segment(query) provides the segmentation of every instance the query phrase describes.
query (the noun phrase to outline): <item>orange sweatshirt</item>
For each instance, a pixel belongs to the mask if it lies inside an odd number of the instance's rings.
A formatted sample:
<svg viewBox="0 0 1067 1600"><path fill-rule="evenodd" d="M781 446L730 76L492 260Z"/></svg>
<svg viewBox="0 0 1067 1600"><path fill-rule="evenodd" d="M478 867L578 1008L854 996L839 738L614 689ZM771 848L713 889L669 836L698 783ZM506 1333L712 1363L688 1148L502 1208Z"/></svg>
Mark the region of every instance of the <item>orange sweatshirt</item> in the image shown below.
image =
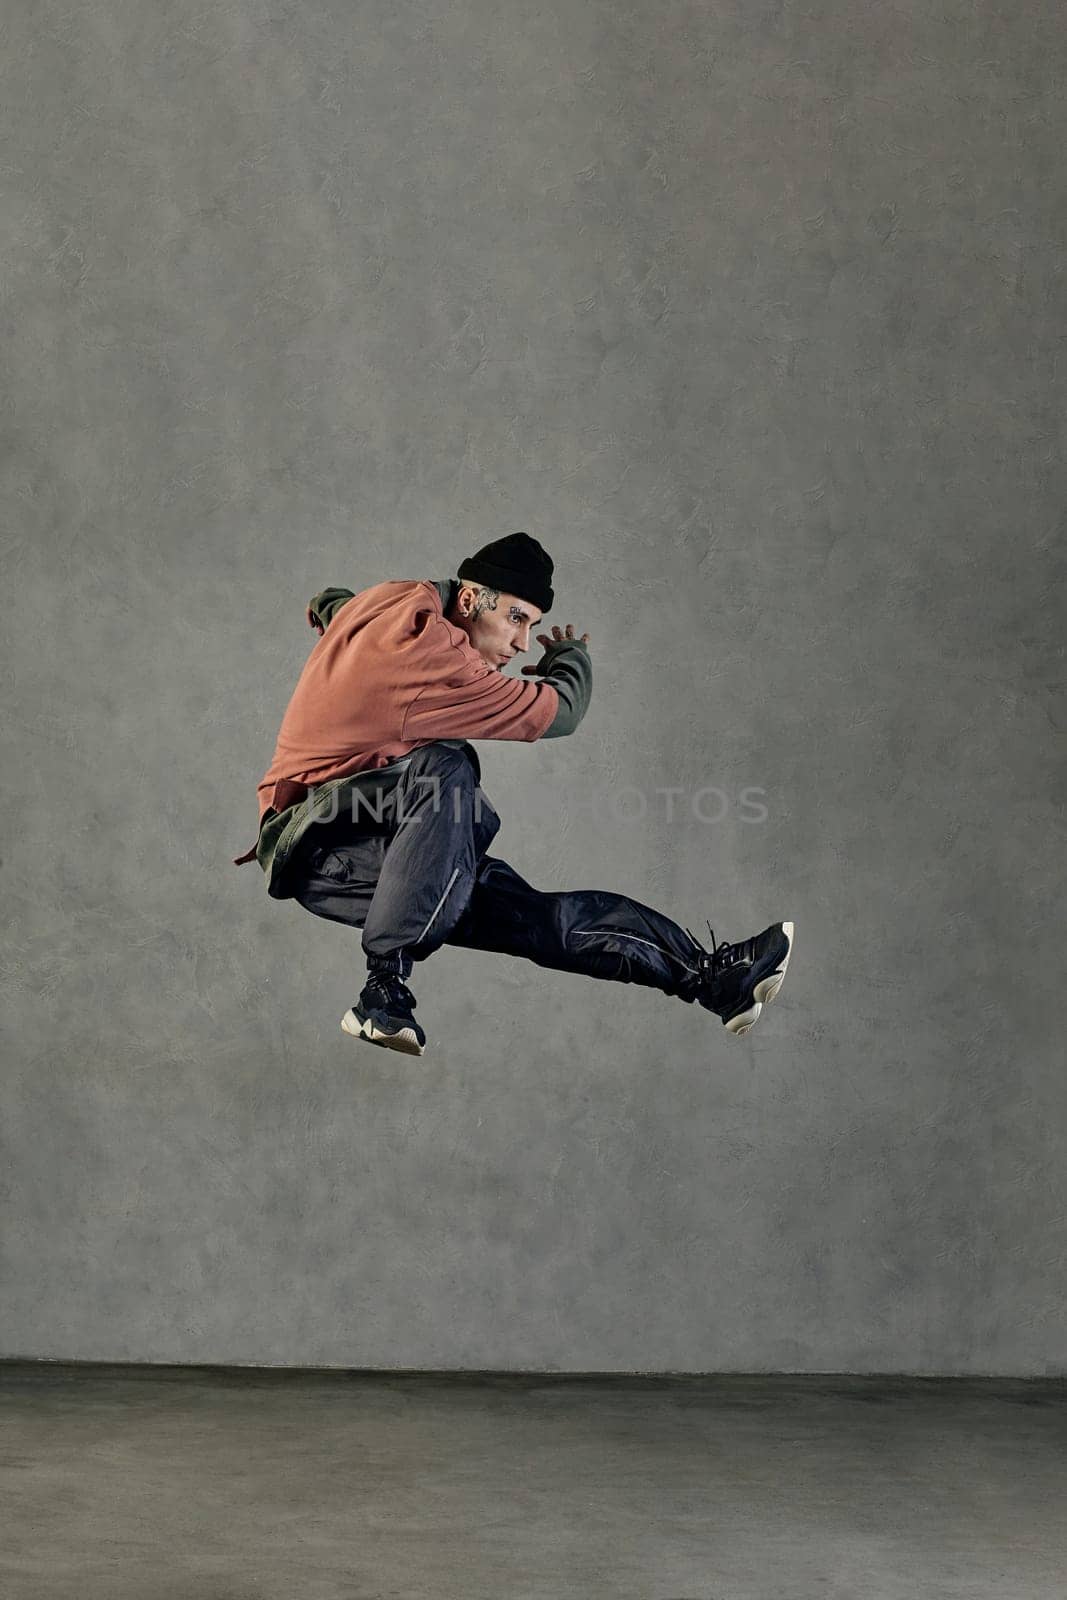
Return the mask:
<svg viewBox="0 0 1067 1600"><path fill-rule="evenodd" d="M307 618L323 636L311 651L283 717L272 762L258 785L260 822L269 807L280 813L302 789L359 771L381 767L425 743L441 738L537 740L556 718L560 697L552 684L508 676L490 667L471 645L465 633L445 620L441 591L433 581L384 581L340 602L324 624L311 608Z"/></svg>
<svg viewBox="0 0 1067 1600"><path fill-rule="evenodd" d="M306 620L321 635L305 665L283 717L271 764L258 785L259 829L256 844L233 862L238 865L257 859L266 876L271 897L288 898L287 863L293 848L316 813L321 796L356 774L388 765L420 745L439 739L460 740L487 738L529 741L574 733L589 704L592 682L589 646L578 639L552 641L537 666L538 679L507 676L490 667L446 616L460 584L455 578L430 581L389 581L356 593L346 588L327 588L311 599Z"/></svg>

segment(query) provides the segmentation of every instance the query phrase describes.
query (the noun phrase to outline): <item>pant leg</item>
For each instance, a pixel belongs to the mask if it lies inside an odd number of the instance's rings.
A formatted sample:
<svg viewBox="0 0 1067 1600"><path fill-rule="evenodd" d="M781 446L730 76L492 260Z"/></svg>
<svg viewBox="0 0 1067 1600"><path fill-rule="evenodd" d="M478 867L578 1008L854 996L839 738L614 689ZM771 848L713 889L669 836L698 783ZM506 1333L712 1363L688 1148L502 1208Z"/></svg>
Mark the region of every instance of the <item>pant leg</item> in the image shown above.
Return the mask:
<svg viewBox="0 0 1067 1600"><path fill-rule="evenodd" d="M416 749L391 798L391 831L365 924L362 943L366 956L389 957L406 950L414 960L423 960L444 943L469 901L479 861L498 830L501 821L480 788L471 761L461 748L432 742Z"/></svg>
<svg viewBox="0 0 1067 1600"><path fill-rule="evenodd" d="M376 820L373 833L344 817L311 828L299 844L293 868L295 899L310 913L364 929L362 947L367 956L385 957L409 950L411 959L423 959L442 944L469 900L478 861L499 829L501 821L478 784L470 758L454 745L431 743L414 750L410 764L386 797L369 807Z"/></svg>
<svg viewBox="0 0 1067 1600"><path fill-rule="evenodd" d="M587 976L655 987L667 994L692 1001L698 974L696 958L701 949L689 934L670 918L627 896L604 890L537 891L504 861L484 855L467 907L447 939L450 944L523 957L541 966Z"/></svg>
<svg viewBox="0 0 1067 1600"><path fill-rule="evenodd" d="M335 828L330 844L317 844L314 829L301 841L291 866L294 899L312 914L362 929L369 913L385 853L386 838L361 836L354 828L345 833Z"/></svg>

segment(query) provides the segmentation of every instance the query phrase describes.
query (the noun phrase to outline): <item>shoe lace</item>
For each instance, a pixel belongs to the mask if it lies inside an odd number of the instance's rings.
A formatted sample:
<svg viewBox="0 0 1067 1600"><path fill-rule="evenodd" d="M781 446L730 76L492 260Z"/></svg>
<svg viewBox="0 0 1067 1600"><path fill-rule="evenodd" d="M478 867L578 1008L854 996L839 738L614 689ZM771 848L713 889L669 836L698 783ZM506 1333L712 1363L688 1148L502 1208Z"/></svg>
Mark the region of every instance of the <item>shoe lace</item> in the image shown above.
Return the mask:
<svg viewBox="0 0 1067 1600"><path fill-rule="evenodd" d="M756 937L751 937L735 945L725 940L717 943L709 920L707 924L711 942L711 951L701 951L700 963L703 970L711 977L740 964L753 962L756 958ZM690 929L686 929L692 939L697 942Z"/></svg>
<svg viewBox="0 0 1067 1600"><path fill-rule="evenodd" d="M390 1003L399 1002L408 1009L413 1010L417 1004L416 997L404 982L398 977L391 974L373 974L368 977L367 987L372 989L385 1000Z"/></svg>

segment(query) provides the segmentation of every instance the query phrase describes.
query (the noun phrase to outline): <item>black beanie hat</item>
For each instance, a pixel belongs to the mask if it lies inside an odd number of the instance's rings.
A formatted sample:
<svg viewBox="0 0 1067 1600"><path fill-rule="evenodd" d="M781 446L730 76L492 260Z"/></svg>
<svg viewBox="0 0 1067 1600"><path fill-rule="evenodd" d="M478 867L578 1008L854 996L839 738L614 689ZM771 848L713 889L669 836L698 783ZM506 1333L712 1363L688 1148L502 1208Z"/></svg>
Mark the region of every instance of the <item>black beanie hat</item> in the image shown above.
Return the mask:
<svg viewBox="0 0 1067 1600"><path fill-rule="evenodd" d="M554 598L551 583L554 563L537 541L521 530L503 537L484 546L460 564L457 575L527 600L545 612L551 608Z"/></svg>

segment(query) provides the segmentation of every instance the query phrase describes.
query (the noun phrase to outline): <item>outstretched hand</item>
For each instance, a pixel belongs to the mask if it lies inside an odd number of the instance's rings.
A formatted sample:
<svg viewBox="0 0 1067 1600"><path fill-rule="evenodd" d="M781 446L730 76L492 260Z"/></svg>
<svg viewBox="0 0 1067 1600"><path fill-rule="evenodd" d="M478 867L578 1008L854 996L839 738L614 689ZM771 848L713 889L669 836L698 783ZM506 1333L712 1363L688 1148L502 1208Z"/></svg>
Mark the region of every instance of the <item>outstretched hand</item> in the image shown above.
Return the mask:
<svg viewBox="0 0 1067 1600"><path fill-rule="evenodd" d="M552 637L542 634L536 636L537 642L543 645L546 649L553 644L566 640L575 640L574 625L567 624L564 632L559 625L554 625L552 631ZM540 667L533 665L526 665L520 671L526 675L533 675L538 673ZM588 643L590 637L588 632L581 634L579 642Z"/></svg>

